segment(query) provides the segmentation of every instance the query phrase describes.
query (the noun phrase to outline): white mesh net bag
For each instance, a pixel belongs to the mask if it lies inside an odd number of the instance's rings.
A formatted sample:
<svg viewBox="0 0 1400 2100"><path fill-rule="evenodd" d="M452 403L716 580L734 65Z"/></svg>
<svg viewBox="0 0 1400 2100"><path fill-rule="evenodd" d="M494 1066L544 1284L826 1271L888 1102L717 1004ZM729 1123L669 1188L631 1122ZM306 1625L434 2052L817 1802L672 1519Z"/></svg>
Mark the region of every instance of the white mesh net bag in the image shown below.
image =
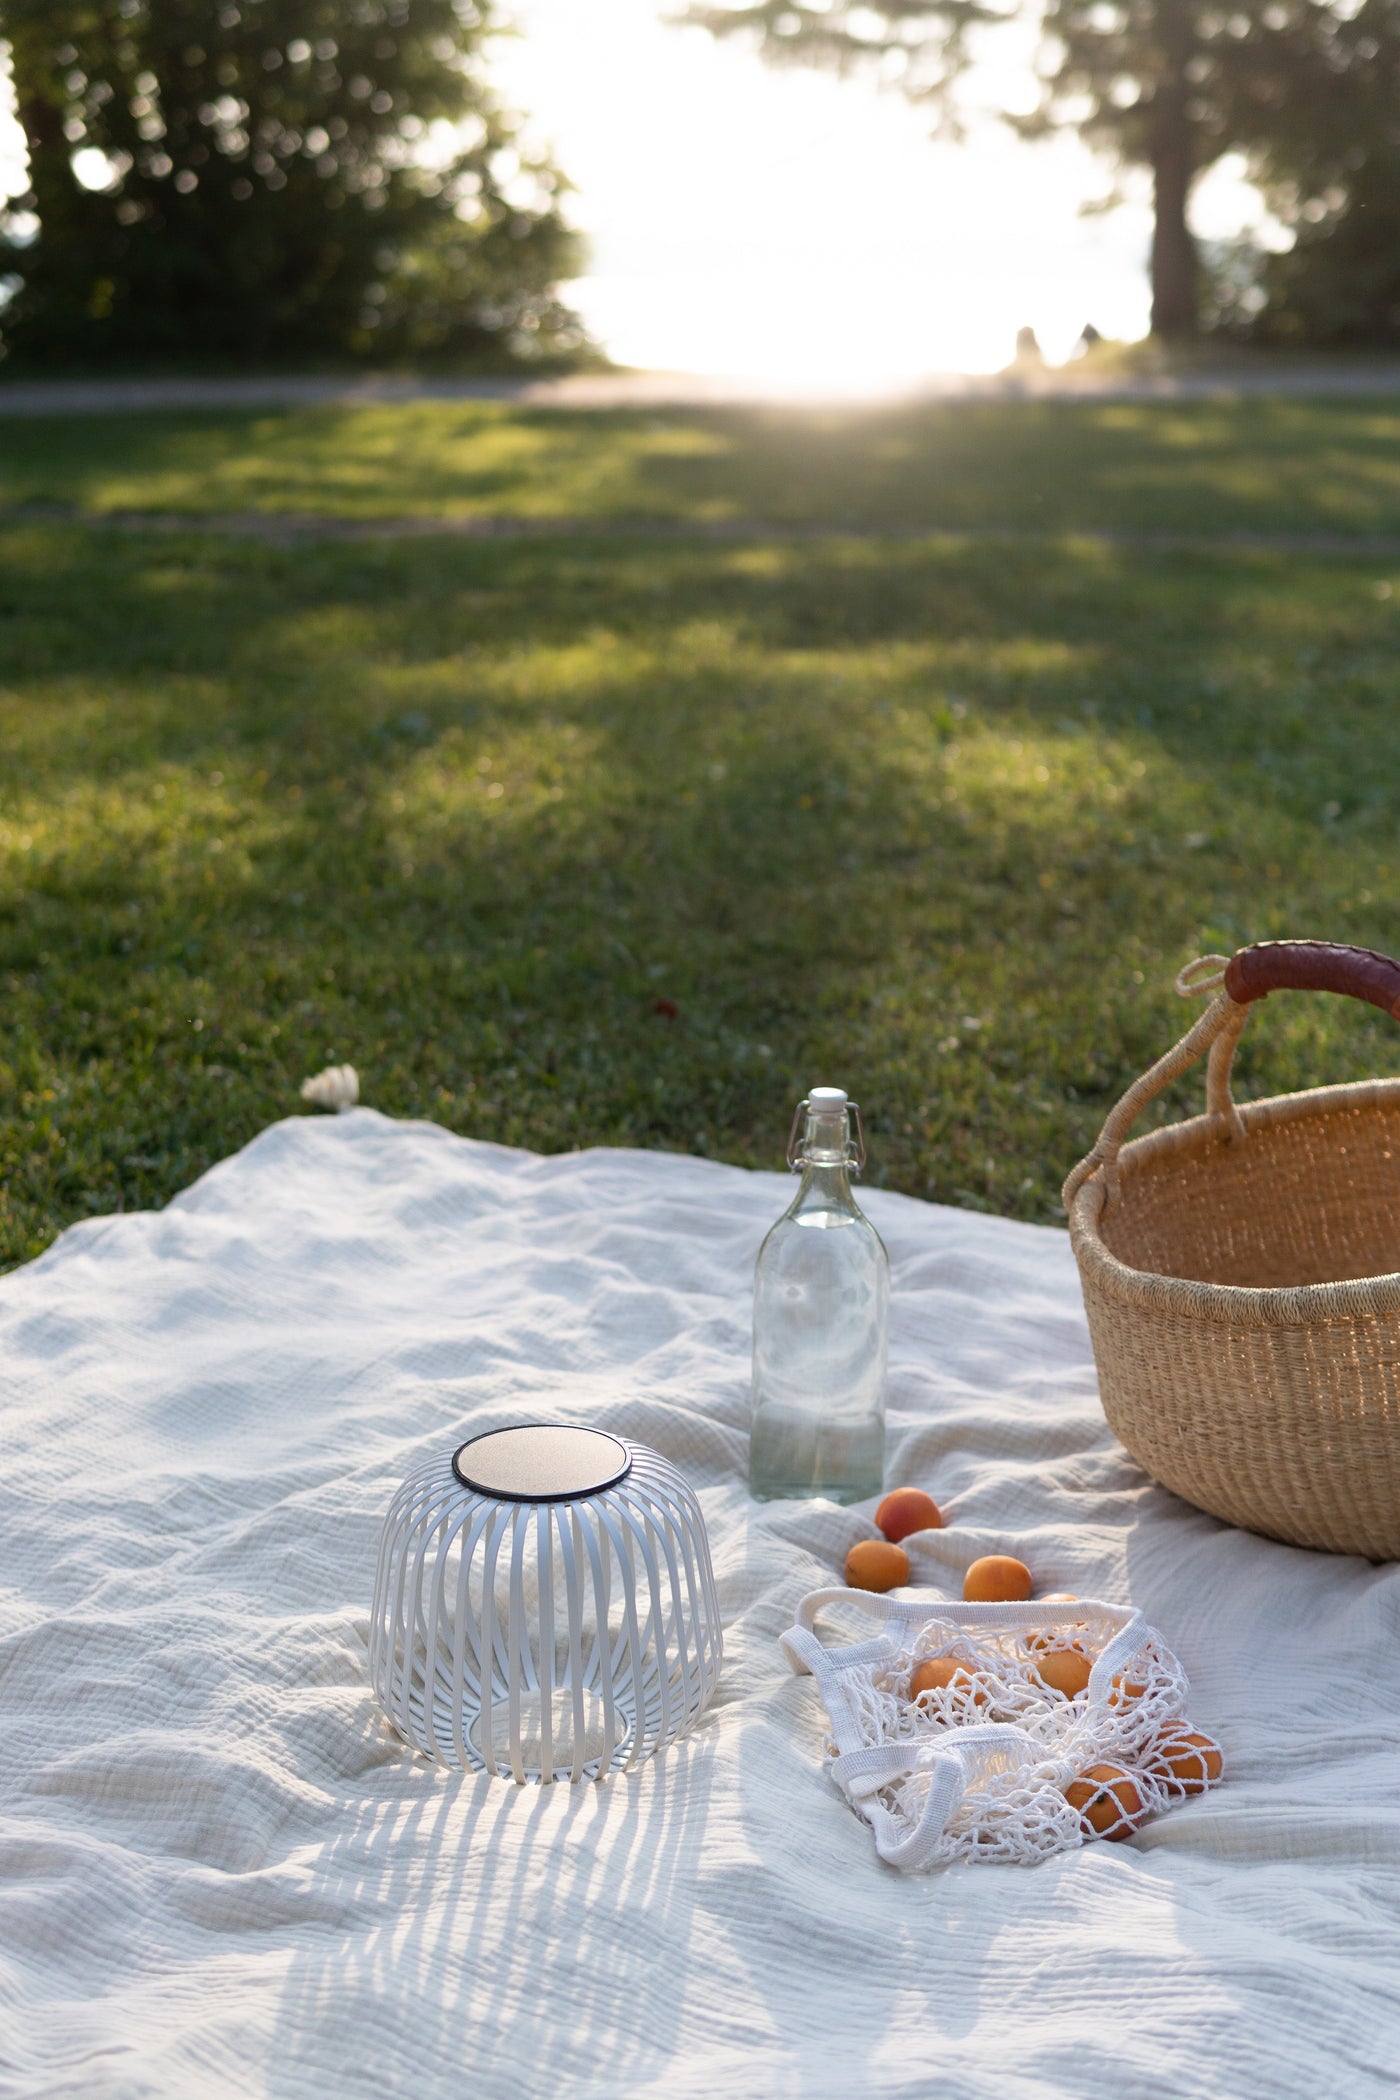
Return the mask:
<svg viewBox="0 0 1400 2100"><path fill-rule="evenodd" d="M907 1872L969 1859L1029 1864L1094 1838L1127 1838L1150 1815L1217 1782L1223 1766L1219 1747L1185 1718L1187 1679L1179 1663L1138 1611L1093 1601L1051 1599L1019 1604L954 1604L931 1597L893 1599L841 1587L808 1594L782 1646L795 1672L815 1677L829 1717L828 1770L850 1805L871 1824L880 1857ZM813 1630L819 1610L838 1601L855 1604L882 1622L877 1637L843 1648L825 1648Z"/></svg>

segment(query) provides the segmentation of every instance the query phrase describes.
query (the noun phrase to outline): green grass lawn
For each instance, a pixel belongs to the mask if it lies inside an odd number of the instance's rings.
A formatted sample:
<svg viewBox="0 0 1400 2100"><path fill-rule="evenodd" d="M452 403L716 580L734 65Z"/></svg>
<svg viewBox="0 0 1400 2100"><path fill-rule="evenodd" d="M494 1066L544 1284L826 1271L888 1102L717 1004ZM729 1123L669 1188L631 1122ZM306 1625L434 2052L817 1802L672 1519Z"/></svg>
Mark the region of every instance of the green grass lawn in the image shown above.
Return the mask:
<svg viewBox="0 0 1400 2100"><path fill-rule="evenodd" d="M0 573L0 1259L22 1260L75 1217L157 1203L296 1102L303 1075L349 1058L373 1106L544 1151L592 1143L662 1146L776 1166L795 1097L817 1079L846 1084L865 1105L876 1181L941 1200L1051 1221L1062 1176L1121 1087L1190 1020L1169 979L1193 952L1291 932L1400 946L1393 901L1400 858L1400 562L1212 550L1156 554L1067 536L1020 544L942 537L700 540L380 541L279 550L204 532L141 536L77 522L9 523ZM1393 529L1400 516L1400 407L1267 404L1144 412L1046 408L904 418L907 460L952 459L941 494L907 464L880 468L881 415L823 428L814 416L725 421L727 475L707 450L722 419L515 416L456 407L255 418L48 421L0 428L5 500L144 507L483 508L626 515L646 488L702 515L848 512L905 526L957 497L964 522L1068 521ZM1388 1069L1394 1027L1369 1008L1285 996L1258 1011L1240 1060L1248 1092Z"/></svg>
<svg viewBox="0 0 1400 2100"><path fill-rule="evenodd" d="M0 421L0 507L59 504L89 515L128 508L192 513L306 511L370 518L399 515L751 520L870 529L971 528L1400 532L1400 400L1248 400L1201 404L957 403L931 409L530 413L491 402Z"/></svg>

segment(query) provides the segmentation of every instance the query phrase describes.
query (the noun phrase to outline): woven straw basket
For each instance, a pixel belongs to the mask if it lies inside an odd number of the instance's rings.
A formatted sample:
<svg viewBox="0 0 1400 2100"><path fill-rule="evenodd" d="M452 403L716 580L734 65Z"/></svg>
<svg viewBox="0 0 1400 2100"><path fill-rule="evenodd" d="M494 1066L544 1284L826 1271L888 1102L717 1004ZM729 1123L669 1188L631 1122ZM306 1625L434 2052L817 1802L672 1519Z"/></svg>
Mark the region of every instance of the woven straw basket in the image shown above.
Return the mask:
<svg viewBox="0 0 1400 2100"><path fill-rule="evenodd" d="M1179 990L1217 993L1194 1029L1128 1090L1108 1117L1095 1148L1069 1175L1064 1191L1107 1420L1129 1452L1161 1483L1210 1514L1290 1543L1382 1559L1400 1558L1400 1078L1325 1087L1236 1106L1228 1084L1235 1049L1252 1003L1279 989L1323 990L1367 1000L1400 1019L1400 963L1369 951L1316 942L1275 942L1204 960L1181 974ZM1206 1114L1125 1143L1138 1114L1166 1085L1208 1052Z"/></svg>

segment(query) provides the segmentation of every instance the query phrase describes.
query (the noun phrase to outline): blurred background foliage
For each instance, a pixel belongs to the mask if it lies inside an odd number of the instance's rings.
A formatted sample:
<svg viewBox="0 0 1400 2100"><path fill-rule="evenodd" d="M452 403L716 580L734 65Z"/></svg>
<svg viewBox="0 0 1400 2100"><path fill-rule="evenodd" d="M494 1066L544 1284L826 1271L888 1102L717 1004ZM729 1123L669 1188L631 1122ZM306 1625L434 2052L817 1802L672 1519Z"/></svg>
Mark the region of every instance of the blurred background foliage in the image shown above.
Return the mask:
<svg viewBox="0 0 1400 2100"><path fill-rule="evenodd" d="M582 330L553 289L579 269L577 245L560 212L563 178L547 161L521 153L515 122L498 106L485 77L482 49L493 26L485 0L360 0L337 6L285 0L5 0L0 20L10 44L18 113L28 143L30 189L10 210L2 259L14 294L3 319L6 344L15 366L156 365L449 358L457 365L571 361L585 344Z"/></svg>
<svg viewBox="0 0 1400 2100"><path fill-rule="evenodd" d="M583 271L581 244L568 225L564 174L523 145L520 123L492 93L488 60L503 21L481 0L0 0L29 165L29 188L0 219L3 342L12 369L407 363L460 369L566 366L595 355L557 288ZM1028 137L1074 129L1107 160L1113 184L1094 208L1112 208L1121 170L1150 172L1155 220L1150 259L1153 333L1169 345L1209 333L1274 347L1352 348L1400 342L1400 0L1044 0L1036 107L1006 117ZM966 70L1008 24L1023 23L1029 0L703 0L675 17L751 44L770 60L875 73L925 110L932 130L957 131ZM1229 153L1242 156L1283 238L1202 249L1191 228L1191 198L1199 178Z"/></svg>
<svg viewBox="0 0 1400 2100"><path fill-rule="evenodd" d="M1218 329L1260 344L1336 349L1400 346L1400 0L1366 0L1357 10L1322 8L1310 30L1281 40L1255 124L1254 168L1270 206L1295 237L1281 253L1247 240L1220 252L1210 263L1210 321Z"/></svg>

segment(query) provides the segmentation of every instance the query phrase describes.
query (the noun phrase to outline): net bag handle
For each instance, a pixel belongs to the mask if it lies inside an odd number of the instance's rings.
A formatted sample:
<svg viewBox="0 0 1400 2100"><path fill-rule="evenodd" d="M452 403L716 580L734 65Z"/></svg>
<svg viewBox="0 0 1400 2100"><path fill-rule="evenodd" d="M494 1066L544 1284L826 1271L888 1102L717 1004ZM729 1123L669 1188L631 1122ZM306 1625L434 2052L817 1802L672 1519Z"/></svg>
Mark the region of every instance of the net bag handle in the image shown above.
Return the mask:
<svg viewBox="0 0 1400 2100"><path fill-rule="evenodd" d="M1178 973L1175 989L1185 997L1213 990L1216 995L1195 1026L1124 1093L1107 1117L1092 1151L1069 1172L1061 1196L1067 1212L1085 1181L1098 1171L1107 1201L1116 1193L1118 1153L1141 1112L1169 1083L1208 1052L1206 1113L1217 1120L1223 1139L1240 1142L1246 1134L1229 1086L1235 1052L1252 1004L1278 989L1323 991L1372 1003L1400 1021L1400 962L1378 952L1343 944L1304 940L1284 940L1252 944L1229 956L1202 956Z"/></svg>

